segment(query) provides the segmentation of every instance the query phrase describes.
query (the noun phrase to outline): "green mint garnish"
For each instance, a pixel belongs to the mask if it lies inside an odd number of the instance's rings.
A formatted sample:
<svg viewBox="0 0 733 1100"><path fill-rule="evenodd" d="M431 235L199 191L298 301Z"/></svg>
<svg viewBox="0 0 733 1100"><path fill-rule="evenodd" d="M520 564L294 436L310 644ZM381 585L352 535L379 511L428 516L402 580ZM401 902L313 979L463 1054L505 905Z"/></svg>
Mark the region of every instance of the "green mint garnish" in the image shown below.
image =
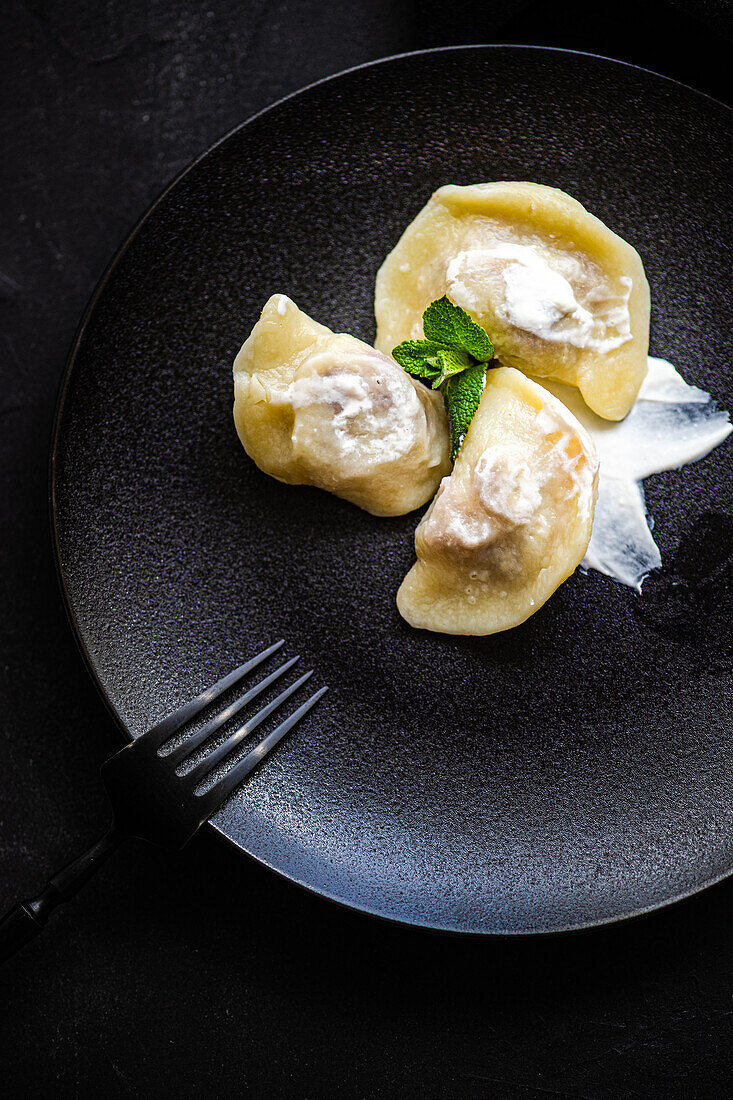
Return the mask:
<svg viewBox="0 0 733 1100"><path fill-rule="evenodd" d="M423 328L426 339L454 348L465 351L479 362L488 362L492 359L494 351L492 342L483 328L473 320L467 311L453 304L446 296L429 304L423 315Z"/></svg>
<svg viewBox="0 0 733 1100"><path fill-rule="evenodd" d="M456 349L441 350L435 357L436 363L441 372L432 383L432 388L438 389L451 377L459 374L473 365L474 361L467 352Z"/></svg>
<svg viewBox="0 0 733 1100"><path fill-rule="evenodd" d="M448 416L451 434L451 459L454 460L460 448L480 402L486 379L486 365L482 362L474 364L461 373L448 379L442 391Z"/></svg>
<svg viewBox="0 0 733 1100"><path fill-rule="evenodd" d="M419 378L434 389L441 389L451 429L451 459L454 460L477 409L485 383L485 373L494 353L493 344L486 332L471 317L466 311L450 302L447 295L429 305L423 313L424 340L404 341L393 349L392 356L410 375Z"/></svg>
<svg viewBox="0 0 733 1100"><path fill-rule="evenodd" d="M393 358L404 368L406 372L416 377L423 378L431 382L440 374L441 369L437 361L438 353L446 350L443 345L427 340L417 340L413 341L403 341L392 352Z"/></svg>

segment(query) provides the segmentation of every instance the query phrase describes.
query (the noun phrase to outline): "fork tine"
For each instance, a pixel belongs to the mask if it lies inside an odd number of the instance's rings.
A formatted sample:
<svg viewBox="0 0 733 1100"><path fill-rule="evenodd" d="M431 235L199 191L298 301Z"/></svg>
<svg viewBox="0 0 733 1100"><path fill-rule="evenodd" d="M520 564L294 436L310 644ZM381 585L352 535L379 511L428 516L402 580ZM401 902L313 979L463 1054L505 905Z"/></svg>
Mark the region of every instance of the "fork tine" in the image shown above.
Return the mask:
<svg viewBox="0 0 733 1100"><path fill-rule="evenodd" d="M207 791L200 796L205 802L206 811L209 816L222 805L240 783L258 766L297 723L320 699L328 689L325 685L320 689L269 734L225 775Z"/></svg>
<svg viewBox="0 0 733 1100"><path fill-rule="evenodd" d="M170 752L165 754L164 758L167 764L174 768L206 740L227 721L236 714L245 706L265 690L276 680L291 668L300 658L296 655L281 666L219 713L215 715L199 729L186 738L182 743Z"/></svg>
<svg viewBox="0 0 733 1100"><path fill-rule="evenodd" d="M246 722L220 745L205 757L182 777L186 782L195 785L204 775L209 774L218 763L238 744L248 736L275 710L307 681L312 674L313 670L309 670L297 680Z"/></svg>
<svg viewBox="0 0 733 1100"><path fill-rule="evenodd" d="M285 639L281 639L218 681L212 686L159 722L137 740L157 749L184 724L194 718L224 692L235 684L275 652L281 648Z"/></svg>

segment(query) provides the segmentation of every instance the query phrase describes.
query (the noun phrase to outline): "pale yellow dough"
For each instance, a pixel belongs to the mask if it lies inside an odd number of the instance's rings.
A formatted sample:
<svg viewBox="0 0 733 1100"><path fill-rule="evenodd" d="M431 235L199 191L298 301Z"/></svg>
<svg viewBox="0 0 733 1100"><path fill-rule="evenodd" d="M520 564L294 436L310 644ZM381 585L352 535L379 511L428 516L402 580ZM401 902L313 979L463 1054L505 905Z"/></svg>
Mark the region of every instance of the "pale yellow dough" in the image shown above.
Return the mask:
<svg viewBox="0 0 733 1100"><path fill-rule="evenodd" d="M381 266L376 283L377 348L388 355L401 340L422 338L422 313L430 302L446 293L452 301L468 310L492 337L500 361L529 374L578 386L588 406L606 419L622 420L633 404L647 369L649 321L649 289L638 253L575 200L556 188L525 182L498 182L466 186L445 186L436 191ZM566 280L578 308L573 314L564 304L545 314L554 323L541 329L524 320L528 309L512 310L512 293L516 296L517 274L526 280L529 270L509 254L517 248L547 275ZM591 346L581 346L579 317L583 320Z"/></svg>
<svg viewBox="0 0 733 1100"><path fill-rule="evenodd" d="M484 393L450 476L445 479L414 535L417 560L398 590L397 603L401 615L414 627L453 634L485 635L515 627L537 611L582 560L590 538L597 488L598 463L594 445L584 429L559 400L515 369L501 367L488 371Z"/></svg>
<svg viewBox="0 0 733 1100"><path fill-rule="evenodd" d="M284 295L273 295L266 304L260 318L234 362L234 418L238 435L247 453L262 471L286 483L311 485L327 490L379 516L402 515L424 505L434 494L443 476L450 471L448 426L442 397L409 377L393 360L348 334L335 334L305 315Z"/></svg>

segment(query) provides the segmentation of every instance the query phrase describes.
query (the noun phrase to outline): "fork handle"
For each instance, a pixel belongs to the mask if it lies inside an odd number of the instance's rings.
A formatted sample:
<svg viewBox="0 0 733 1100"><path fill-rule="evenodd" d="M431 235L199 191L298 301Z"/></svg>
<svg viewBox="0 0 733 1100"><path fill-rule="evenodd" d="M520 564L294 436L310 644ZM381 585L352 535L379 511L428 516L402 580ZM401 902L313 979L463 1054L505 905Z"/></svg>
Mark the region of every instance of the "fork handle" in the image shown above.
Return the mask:
<svg viewBox="0 0 733 1100"><path fill-rule="evenodd" d="M85 852L49 879L42 893L35 898L16 904L0 921L0 964L8 959L19 949L42 931L50 915L57 906L71 899L118 847L126 837L112 828Z"/></svg>

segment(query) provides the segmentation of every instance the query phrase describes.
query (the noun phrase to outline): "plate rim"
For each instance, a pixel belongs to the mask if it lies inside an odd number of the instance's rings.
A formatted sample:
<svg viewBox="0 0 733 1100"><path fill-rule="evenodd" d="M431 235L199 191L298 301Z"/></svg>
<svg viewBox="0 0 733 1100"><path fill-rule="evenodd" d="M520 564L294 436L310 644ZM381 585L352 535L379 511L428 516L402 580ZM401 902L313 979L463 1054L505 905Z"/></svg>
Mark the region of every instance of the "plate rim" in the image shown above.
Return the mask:
<svg viewBox="0 0 733 1100"><path fill-rule="evenodd" d="M131 740L130 732L102 683L83 637L66 580L60 543L57 489L59 452L63 433L62 424L76 358L95 309L118 265L155 210L189 173L212 152L242 129L291 100L326 84L362 70L406 59L465 51L517 50L582 57L633 70L669 83L705 100L731 114L733 107L701 90L646 67L596 53L559 47L510 43L478 43L436 47L393 54L363 62L317 79L277 99L236 124L188 161L158 193L133 224L106 264L84 308L65 357L54 406L48 459L47 504L54 566L66 616L87 673L114 723L127 741ZM611 925L620 925L677 904L701 893L733 876L733 864L720 874L675 895L628 912L551 928L521 929L465 929L418 919L407 919L339 897L276 866L261 856L249 852L210 819L204 827L249 859L289 882L348 911L365 915L393 925L444 935L477 938L532 938L569 935Z"/></svg>

